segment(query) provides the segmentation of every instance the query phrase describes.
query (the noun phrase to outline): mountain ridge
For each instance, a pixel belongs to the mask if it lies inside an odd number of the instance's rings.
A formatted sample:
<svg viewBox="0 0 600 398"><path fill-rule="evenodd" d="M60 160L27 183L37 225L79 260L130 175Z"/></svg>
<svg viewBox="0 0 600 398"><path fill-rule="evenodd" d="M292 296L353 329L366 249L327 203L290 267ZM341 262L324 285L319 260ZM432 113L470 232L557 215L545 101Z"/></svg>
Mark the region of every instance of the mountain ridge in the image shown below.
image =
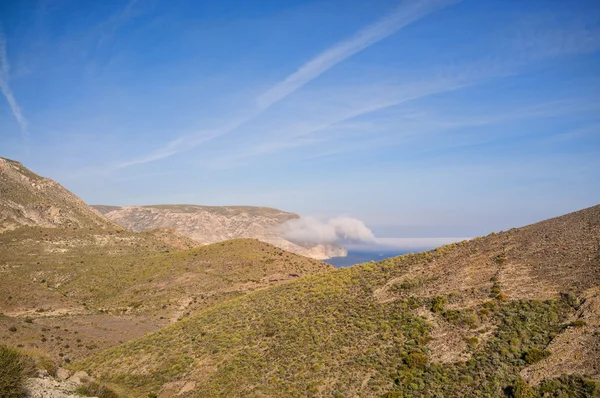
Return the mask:
<svg viewBox="0 0 600 398"><path fill-rule="evenodd" d="M274 245L288 251L321 260L333 257L342 257L347 255L347 251L342 247L332 244L317 244L310 246L302 245L289 241L283 237L279 227L287 221L300 218L298 214L286 212L281 210L267 207L249 206L208 206L184 204L182 205L172 205L116 206L96 205L90 206L102 213L105 217L122 226L138 232L153 228L168 227L202 244L215 243L229 239L242 238L255 238Z"/></svg>
<svg viewBox="0 0 600 398"><path fill-rule="evenodd" d="M82 200L51 179L40 176L30 171L19 162L0 157L0 233L23 226L59 227L82 228L87 227L109 229L123 229L86 205Z"/></svg>

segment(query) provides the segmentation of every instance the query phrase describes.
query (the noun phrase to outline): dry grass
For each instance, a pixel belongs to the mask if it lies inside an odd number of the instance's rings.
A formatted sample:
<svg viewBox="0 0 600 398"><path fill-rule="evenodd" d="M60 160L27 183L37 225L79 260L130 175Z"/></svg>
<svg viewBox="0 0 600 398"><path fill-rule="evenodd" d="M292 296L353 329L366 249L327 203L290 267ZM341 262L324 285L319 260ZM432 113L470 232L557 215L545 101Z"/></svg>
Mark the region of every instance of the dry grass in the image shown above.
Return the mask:
<svg viewBox="0 0 600 398"><path fill-rule="evenodd" d="M144 334L215 304L241 295L311 273L328 271L333 267L320 262L285 252L268 244L253 240L243 239L187 250L181 250L164 242L164 230L158 238L156 232L136 233L118 230L74 230L55 228L36 228L24 227L0 235L0 244L4 248L0 253L0 312L6 315L0 318L0 338L8 343L45 351L61 362L75 360ZM17 327L18 333L10 332L11 327Z"/></svg>

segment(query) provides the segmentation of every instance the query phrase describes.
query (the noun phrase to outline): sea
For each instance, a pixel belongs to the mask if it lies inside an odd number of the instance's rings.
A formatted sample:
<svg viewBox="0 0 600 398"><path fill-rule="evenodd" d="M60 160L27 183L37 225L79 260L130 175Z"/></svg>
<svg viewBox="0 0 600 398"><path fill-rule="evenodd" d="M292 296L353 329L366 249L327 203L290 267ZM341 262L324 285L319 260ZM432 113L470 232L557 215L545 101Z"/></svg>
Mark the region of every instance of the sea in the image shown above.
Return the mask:
<svg viewBox="0 0 600 398"><path fill-rule="evenodd" d="M392 251L388 250L364 251L363 250L359 251L348 250L348 255L345 257L334 257L323 261L333 265L337 268L346 267L361 263L372 261L379 261L387 258L394 257L411 252L409 251L402 251L396 250Z"/></svg>

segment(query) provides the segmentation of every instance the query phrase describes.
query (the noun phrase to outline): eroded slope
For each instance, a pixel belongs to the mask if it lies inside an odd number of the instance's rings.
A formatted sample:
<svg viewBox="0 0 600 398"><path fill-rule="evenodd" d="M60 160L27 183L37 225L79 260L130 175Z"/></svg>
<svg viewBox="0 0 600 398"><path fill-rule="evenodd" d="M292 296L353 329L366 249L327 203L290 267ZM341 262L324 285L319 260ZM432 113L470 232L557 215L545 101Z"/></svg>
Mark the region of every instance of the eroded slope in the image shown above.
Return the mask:
<svg viewBox="0 0 600 398"><path fill-rule="evenodd" d="M0 157L0 232L14 229L20 226L58 227L75 228L104 228L121 229L117 225L107 219L97 212L90 208L80 199L51 179L41 177L24 167L21 163Z"/></svg>

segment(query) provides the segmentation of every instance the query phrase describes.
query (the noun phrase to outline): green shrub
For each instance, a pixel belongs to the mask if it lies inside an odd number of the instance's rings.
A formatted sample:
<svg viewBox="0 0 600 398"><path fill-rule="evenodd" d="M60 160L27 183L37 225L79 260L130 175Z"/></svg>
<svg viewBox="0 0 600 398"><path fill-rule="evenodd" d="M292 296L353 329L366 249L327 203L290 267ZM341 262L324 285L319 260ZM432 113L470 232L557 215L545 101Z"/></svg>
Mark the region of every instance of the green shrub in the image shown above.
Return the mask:
<svg viewBox="0 0 600 398"><path fill-rule="evenodd" d="M535 388L539 396L546 397L598 397L600 393L600 384L596 381L584 379L575 375L563 375L555 379L545 379Z"/></svg>
<svg viewBox="0 0 600 398"><path fill-rule="evenodd" d="M11 398L24 397L23 386L25 375L26 364L24 359L18 351L4 346L0 346L0 397L7 398Z"/></svg>
<svg viewBox="0 0 600 398"><path fill-rule="evenodd" d="M444 296L438 296L433 299L433 302L431 307L431 311L437 313L442 312L447 301L446 297Z"/></svg>
<svg viewBox="0 0 600 398"><path fill-rule="evenodd" d="M90 397L107 398L119 398L118 394L117 394L109 388L103 384L93 381L88 381L86 384L82 385L75 390L76 393L81 395Z"/></svg>
<svg viewBox="0 0 600 398"><path fill-rule="evenodd" d="M550 352L546 350L542 350L537 348L531 348L523 354L523 358L528 364L532 364L538 362L547 357L550 355Z"/></svg>
<svg viewBox="0 0 600 398"><path fill-rule="evenodd" d="M428 356L419 352L412 352L407 356L406 361L407 365L411 368L415 368L420 369L425 368L429 360Z"/></svg>
<svg viewBox="0 0 600 398"><path fill-rule="evenodd" d="M504 254L497 255L494 259L495 262L500 265L504 264L508 259L507 258Z"/></svg>
<svg viewBox="0 0 600 398"><path fill-rule="evenodd" d="M386 393L383 397L386 398L403 398L404 396L402 391L394 391Z"/></svg>
<svg viewBox="0 0 600 398"><path fill-rule="evenodd" d="M464 309L460 310L449 310L445 311L442 315L448 322L457 326L464 327L468 327L472 329L476 328L479 322L479 320L474 310L472 309Z"/></svg>
<svg viewBox="0 0 600 398"><path fill-rule="evenodd" d="M534 391L522 378L518 377L511 389L510 387L508 396L516 398L532 398L536 395Z"/></svg>
<svg viewBox="0 0 600 398"><path fill-rule="evenodd" d="M573 321L570 325L574 327L582 327L587 325L587 324L584 320L580 319Z"/></svg>
<svg viewBox="0 0 600 398"><path fill-rule="evenodd" d="M392 286L392 292L399 293L403 291L403 290L407 290L415 288L421 286L423 282L421 279L417 278L413 279L407 279L399 283Z"/></svg>
<svg viewBox="0 0 600 398"><path fill-rule="evenodd" d="M561 293L561 298L568 303L571 307L576 308L578 308L581 303L581 301L574 293L570 292L568 293Z"/></svg>
<svg viewBox="0 0 600 398"><path fill-rule="evenodd" d="M26 366L25 369L25 373L28 375L35 375L38 370L46 370L50 376L55 377L58 367L48 354L36 349L21 350L22 357Z"/></svg>
<svg viewBox="0 0 600 398"><path fill-rule="evenodd" d="M404 396L419 397L499 397L503 396L524 398L548 396L553 397L594 397L590 392L597 388L595 384L578 376L568 379L555 380L544 384L544 392L553 391L550 395L539 394L540 389L529 387L519 376L520 371L528 364L525 359L536 360L549 354L544 349L555 335L563 329L565 318L573 311L564 300L556 301L522 300L503 303L498 300L491 300L478 307L455 310L445 310L441 313L445 320L457 326L464 327L474 324L481 309L485 309L486 316L497 326L492 335L471 348L471 359L448 364L432 362L421 368L409 367L407 357L403 357L403 362L395 373L390 375L395 384L393 392L402 392ZM417 347L423 347L423 343L415 339ZM426 352L422 350L413 350L410 352ZM473 339L467 343L476 343Z"/></svg>
<svg viewBox="0 0 600 398"><path fill-rule="evenodd" d="M479 344L479 340L477 337L473 336L469 337L464 340L466 341L470 348L474 348Z"/></svg>

